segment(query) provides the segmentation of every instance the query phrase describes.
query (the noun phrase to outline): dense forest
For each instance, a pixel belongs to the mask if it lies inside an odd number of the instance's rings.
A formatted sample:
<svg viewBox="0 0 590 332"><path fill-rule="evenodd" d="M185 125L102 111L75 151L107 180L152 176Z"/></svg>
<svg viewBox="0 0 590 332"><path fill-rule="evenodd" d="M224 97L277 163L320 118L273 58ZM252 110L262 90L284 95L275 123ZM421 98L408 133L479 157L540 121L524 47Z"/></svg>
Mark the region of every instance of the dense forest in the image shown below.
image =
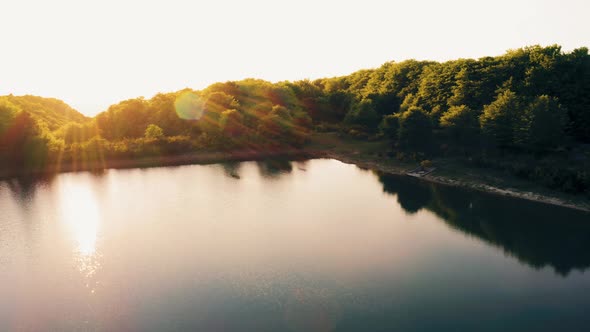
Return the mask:
<svg viewBox="0 0 590 332"><path fill-rule="evenodd" d="M535 46L509 51L502 56L439 62L411 60L385 63L379 68L361 70L343 77L273 83L255 79L218 83L198 91L187 89L176 92L158 94L149 99L142 97L123 101L92 118L85 117L59 100L32 96L0 96L0 160L3 165L20 169L41 170L60 163L98 165L105 160L177 154L202 151L273 150L304 147L313 132L335 132L362 140L387 140L390 144L384 155L402 160L416 160L449 157L462 159L466 166L495 168L566 192L590 194L590 56L586 47L565 52L556 45L547 47Z"/></svg>

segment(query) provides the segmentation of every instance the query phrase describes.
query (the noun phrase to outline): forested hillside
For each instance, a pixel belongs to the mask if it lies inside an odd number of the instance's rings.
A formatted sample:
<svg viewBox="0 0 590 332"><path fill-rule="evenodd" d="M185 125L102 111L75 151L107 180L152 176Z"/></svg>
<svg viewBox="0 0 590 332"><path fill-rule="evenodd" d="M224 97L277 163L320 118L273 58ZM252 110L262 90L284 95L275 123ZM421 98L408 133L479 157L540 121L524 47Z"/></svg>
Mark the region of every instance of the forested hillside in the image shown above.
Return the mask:
<svg viewBox="0 0 590 332"><path fill-rule="evenodd" d="M214 84L200 91L190 90L159 94L149 99L139 98L122 101L89 120L58 100L29 96L20 97L6 96L0 98L0 140L3 162L35 168L58 162L90 163L110 158L129 158L200 151L241 150L278 150L288 147L303 147L313 131L334 131L363 140L389 140L390 149L383 152L392 158L416 160L449 157L462 158L467 166L496 168L565 191L580 193L589 191L590 185L588 146L590 142L590 57L586 47L564 53L559 46L535 46L509 51L502 56L455 60L442 63L412 60L385 63L380 68L361 70L343 77L275 83L252 79Z"/></svg>
<svg viewBox="0 0 590 332"><path fill-rule="evenodd" d="M43 167L56 156L64 151L64 142L56 138L55 133L63 127L86 123L91 120L73 109L61 100L28 95L24 96L9 96L0 96L0 162L3 167L9 167L26 169Z"/></svg>
<svg viewBox="0 0 590 332"><path fill-rule="evenodd" d="M546 47L532 47L510 51L503 56L482 58L478 60L464 59L440 63L409 61L398 63L387 63L378 69L358 72L342 78L321 80L320 83L329 94L342 92L355 98L351 110L344 119L345 123L359 125L368 131L375 132L380 122L384 131L394 138L400 134L396 129L404 129L404 119L421 118L416 113L425 115L435 130L440 129L459 143L473 143L472 138L486 138L488 144L500 146L512 146L559 145L565 143L554 139L565 138L564 133L576 142L590 142L590 64L587 47L563 54L559 46ZM381 122L383 116L390 121ZM401 133L402 138L412 139ZM403 125L397 128L395 122Z"/></svg>

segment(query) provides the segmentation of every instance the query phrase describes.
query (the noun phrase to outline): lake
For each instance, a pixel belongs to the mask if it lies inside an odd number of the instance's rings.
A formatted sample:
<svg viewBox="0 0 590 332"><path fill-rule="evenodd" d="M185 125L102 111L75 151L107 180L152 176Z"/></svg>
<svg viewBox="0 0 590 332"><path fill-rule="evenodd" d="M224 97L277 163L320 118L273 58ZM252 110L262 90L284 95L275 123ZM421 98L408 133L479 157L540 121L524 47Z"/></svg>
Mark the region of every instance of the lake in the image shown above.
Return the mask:
<svg viewBox="0 0 590 332"><path fill-rule="evenodd" d="M429 331L588 331L590 324L590 214L562 208L422 182L412 178L380 174L333 160L322 159L296 162L273 160L269 161L105 171L101 174L66 173L47 178L0 180L0 331Z"/></svg>

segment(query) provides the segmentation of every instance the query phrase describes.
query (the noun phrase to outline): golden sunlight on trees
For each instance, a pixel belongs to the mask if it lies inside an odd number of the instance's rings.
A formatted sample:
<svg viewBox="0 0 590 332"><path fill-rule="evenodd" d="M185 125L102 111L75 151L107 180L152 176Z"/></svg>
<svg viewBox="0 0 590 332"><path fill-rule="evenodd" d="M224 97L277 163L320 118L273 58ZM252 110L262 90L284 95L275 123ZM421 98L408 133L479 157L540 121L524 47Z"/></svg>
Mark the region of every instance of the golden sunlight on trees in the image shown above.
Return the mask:
<svg viewBox="0 0 590 332"><path fill-rule="evenodd" d="M196 120L200 119L203 114L204 107L201 98L197 94L190 91L186 91L181 93L176 99L174 106L177 114L179 118L186 120Z"/></svg>
<svg viewBox="0 0 590 332"><path fill-rule="evenodd" d="M158 139L164 137L164 133L162 129L158 126L153 124L150 124L146 129L144 134L145 138L147 138Z"/></svg>
<svg viewBox="0 0 590 332"><path fill-rule="evenodd" d="M234 109L229 109L222 112L220 119L220 123L222 134L229 137L238 137L244 134L246 128L244 127L243 122L244 117L238 110Z"/></svg>
<svg viewBox="0 0 590 332"><path fill-rule="evenodd" d="M98 129L93 121L91 121L83 124L79 123L69 122L55 131L55 136L58 138L62 138L66 144L69 144L77 142L84 142L89 140L94 137L99 135Z"/></svg>
<svg viewBox="0 0 590 332"><path fill-rule="evenodd" d="M510 51L501 56L439 62L411 60L400 62L388 62L375 69L363 69L346 76L289 82L273 83L258 79L215 83L200 91L186 89L169 93L160 93L148 99L142 97L121 101L93 118L87 118L60 100L33 96L0 96L0 163L16 168L39 168L45 165L73 164L82 167L98 162L204 151L261 151L300 148L305 145L313 131L336 131L340 135L369 140L388 140L390 149L386 155L395 155L393 149L402 150L405 155L431 157L439 155L466 157L467 162L483 167L496 167L524 177L541 181L550 186L578 192L588 192L590 188L586 144L590 142L590 56L584 47L565 54L557 44L549 47L533 46ZM568 162L571 155L576 156L577 163Z"/></svg>

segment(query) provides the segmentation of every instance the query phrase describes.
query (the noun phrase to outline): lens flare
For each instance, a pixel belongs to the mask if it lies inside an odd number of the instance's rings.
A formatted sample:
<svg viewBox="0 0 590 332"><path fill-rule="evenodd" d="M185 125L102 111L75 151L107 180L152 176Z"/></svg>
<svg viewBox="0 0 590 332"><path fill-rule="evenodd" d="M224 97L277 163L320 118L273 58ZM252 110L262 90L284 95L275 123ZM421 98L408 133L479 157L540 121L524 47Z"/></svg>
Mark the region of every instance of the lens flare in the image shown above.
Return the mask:
<svg viewBox="0 0 590 332"><path fill-rule="evenodd" d="M184 92L177 97L174 104L177 115L182 119L189 120L196 120L200 119L203 114L204 104L199 96L192 92L188 91Z"/></svg>

